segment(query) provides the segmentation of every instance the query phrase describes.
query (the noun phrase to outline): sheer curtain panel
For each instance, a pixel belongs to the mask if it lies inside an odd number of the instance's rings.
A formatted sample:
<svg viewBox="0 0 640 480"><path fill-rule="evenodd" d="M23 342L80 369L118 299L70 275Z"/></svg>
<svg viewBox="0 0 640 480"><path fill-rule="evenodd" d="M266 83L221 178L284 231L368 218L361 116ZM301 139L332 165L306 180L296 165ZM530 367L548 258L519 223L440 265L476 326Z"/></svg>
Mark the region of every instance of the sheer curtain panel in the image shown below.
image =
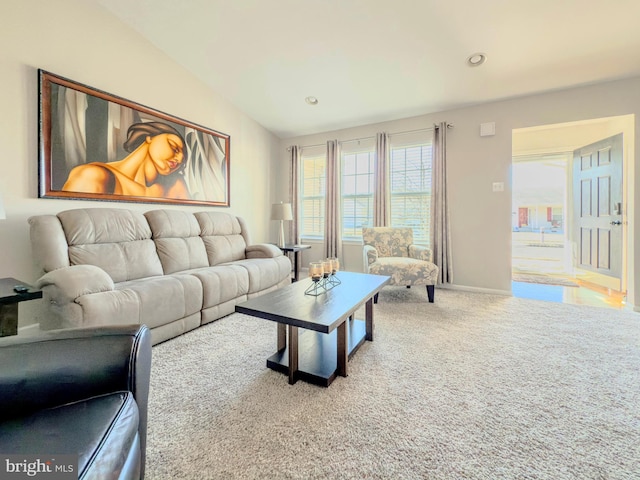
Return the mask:
<svg viewBox="0 0 640 480"><path fill-rule="evenodd" d="M439 275L438 282L444 284L453 282L453 276L451 242L447 184L446 147L447 123L443 122L435 126L433 152L433 175L431 229L433 256L433 261L439 268Z"/></svg>
<svg viewBox="0 0 640 480"><path fill-rule="evenodd" d="M374 227L384 227L389 225L389 220L390 216L389 209L389 190L388 183L389 179L388 168L389 144L389 136L385 133L378 133L376 136L376 158L374 188Z"/></svg>
<svg viewBox="0 0 640 480"><path fill-rule="evenodd" d="M325 256L342 258L341 212L340 163L339 145L337 140L327 141L326 191L325 204Z"/></svg>
<svg viewBox="0 0 640 480"><path fill-rule="evenodd" d="M289 241L293 244L300 244L300 235L299 220L300 222L299 207L300 197L299 192L300 180L299 176L300 166L300 150L298 146L289 146L290 158L290 170L289 193L289 197L293 213L293 220L290 224L289 235Z"/></svg>

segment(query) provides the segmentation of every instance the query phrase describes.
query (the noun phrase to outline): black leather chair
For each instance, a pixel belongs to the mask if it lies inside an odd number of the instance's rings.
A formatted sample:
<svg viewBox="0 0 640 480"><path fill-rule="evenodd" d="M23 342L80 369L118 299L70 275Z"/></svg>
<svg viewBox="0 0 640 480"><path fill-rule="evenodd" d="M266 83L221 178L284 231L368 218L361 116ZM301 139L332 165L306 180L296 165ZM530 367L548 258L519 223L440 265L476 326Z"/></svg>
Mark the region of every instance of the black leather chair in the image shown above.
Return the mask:
<svg viewBox="0 0 640 480"><path fill-rule="evenodd" d="M0 338L0 452L4 454L69 454L78 455L78 479L142 479L144 475L147 425L147 413L151 360L151 334L145 325L122 326L72 329L52 331L34 336Z"/></svg>

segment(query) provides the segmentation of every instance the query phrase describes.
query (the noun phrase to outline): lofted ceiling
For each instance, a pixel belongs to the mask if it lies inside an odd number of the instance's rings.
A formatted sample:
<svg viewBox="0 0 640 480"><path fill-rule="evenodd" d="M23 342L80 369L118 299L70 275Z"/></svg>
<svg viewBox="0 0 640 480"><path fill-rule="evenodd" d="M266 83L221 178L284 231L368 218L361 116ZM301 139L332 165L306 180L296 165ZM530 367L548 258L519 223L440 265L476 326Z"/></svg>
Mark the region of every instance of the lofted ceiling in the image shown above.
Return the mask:
<svg viewBox="0 0 640 480"><path fill-rule="evenodd" d="M89 0L101 5L278 137L285 138L408 117L518 96L640 75L640 0L346 0ZM469 68L465 59L478 51L487 54L486 64ZM320 102L313 107L304 102L307 96L315 96Z"/></svg>

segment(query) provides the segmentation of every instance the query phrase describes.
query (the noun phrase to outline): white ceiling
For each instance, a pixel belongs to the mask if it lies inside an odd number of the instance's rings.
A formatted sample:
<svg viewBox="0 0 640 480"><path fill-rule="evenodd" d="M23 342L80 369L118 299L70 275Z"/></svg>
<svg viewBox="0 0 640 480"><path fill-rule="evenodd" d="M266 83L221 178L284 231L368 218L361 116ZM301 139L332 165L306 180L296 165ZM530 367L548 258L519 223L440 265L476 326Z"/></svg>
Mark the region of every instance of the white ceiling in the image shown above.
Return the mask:
<svg viewBox="0 0 640 480"><path fill-rule="evenodd" d="M98 2L270 131L283 138L420 115L505 98L640 75L640 0L160 0L89 0ZM489 57L484 66L466 67L467 56L482 51ZM308 106L303 99L311 95L319 98L318 106Z"/></svg>

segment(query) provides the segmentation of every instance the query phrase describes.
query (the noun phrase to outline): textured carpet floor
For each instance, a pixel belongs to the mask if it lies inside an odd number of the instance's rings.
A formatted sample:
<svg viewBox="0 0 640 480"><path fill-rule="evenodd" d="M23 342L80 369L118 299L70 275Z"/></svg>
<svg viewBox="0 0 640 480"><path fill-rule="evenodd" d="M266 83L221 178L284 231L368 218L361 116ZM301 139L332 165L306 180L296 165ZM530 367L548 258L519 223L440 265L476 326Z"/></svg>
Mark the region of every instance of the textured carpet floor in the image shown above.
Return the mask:
<svg viewBox="0 0 640 480"><path fill-rule="evenodd" d="M435 305L426 303L423 289L385 288L375 308L375 339L361 348L349 363L349 374L325 389L300 382L290 387L285 376L265 368L265 360L275 349L276 326L271 322L235 314L153 348L146 479L608 479L640 479L640 314L588 307L547 303L540 301L437 289Z"/></svg>

